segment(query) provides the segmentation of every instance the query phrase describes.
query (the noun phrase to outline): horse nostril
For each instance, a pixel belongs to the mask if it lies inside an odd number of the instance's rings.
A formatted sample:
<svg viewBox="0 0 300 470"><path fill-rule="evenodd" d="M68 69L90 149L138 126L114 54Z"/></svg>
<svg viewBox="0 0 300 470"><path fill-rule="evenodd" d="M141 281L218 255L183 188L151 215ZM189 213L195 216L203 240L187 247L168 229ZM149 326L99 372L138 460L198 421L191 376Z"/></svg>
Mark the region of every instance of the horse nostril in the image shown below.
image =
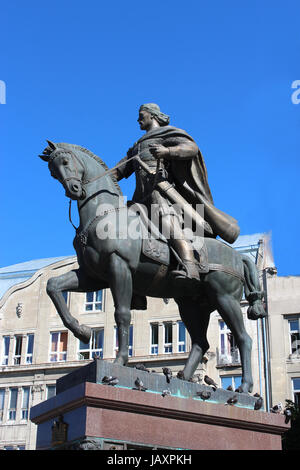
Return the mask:
<svg viewBox="0 0 300 470"><path fill-rule="evenodd" d="M78 184L76 183L75 182L72 186L72 190L78 192L79 190L80 189Z"/></svg>

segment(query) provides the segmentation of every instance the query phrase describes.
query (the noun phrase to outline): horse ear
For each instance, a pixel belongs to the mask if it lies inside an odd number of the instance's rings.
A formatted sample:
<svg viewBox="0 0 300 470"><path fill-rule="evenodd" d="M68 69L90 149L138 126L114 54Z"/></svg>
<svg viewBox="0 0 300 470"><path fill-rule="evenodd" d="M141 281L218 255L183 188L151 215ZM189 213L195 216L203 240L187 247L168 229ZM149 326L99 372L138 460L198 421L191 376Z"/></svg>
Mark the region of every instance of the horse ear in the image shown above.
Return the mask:
<svg viewBox="0 0 300 470"><path fill-rule="evenodd" d="M50 150L56 150L57 147L56 147L55 143L51 142L52 141L47 140L48 143L50 148L52 149Z"/></svg>

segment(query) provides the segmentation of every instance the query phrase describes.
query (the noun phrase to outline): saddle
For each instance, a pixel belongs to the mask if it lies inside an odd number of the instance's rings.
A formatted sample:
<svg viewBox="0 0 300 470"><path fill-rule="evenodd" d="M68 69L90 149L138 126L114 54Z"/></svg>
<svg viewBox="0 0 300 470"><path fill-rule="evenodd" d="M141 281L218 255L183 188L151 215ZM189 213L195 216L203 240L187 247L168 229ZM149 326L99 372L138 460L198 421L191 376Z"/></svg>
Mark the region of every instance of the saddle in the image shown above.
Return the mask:
<svg viewBox="0 0 300 470"><path fill-rule="evenodd" d="M142 251L143 255L160 264L166 266L175 265L175 267L183 263L182 261L174 249L170 246L167 238L160 232L158 227L149 219L144 207L141 204L135 203L134 211L134 215L139 215L141 224L142 242ZM197 261L197 267L199 271L199 274L209 272L208 259L208 255L207 248L205 244L205 239L202 237L196 237L190 240L194 249L194 256ZM129 210L133 203L129 200Z"/></svg>
<svg viewBox="0 0 300 470"><path fill-rule="evenodd" d="M182 262L175 250L171 247L170 247L166 241L160 239L150 238L143 238L142 245L142 253L147 257L161 264L166 266L170 266L172 262L172 255L174 260L179 264L183 263ZM208 253L204 238L203 240L202 238L200 244L198 239L196 242L196 247L192 240L192 242L194 249L194 255L197 262L196 264L200 274L209 272ZM199 246L197 249L197 241Z"/></svg>

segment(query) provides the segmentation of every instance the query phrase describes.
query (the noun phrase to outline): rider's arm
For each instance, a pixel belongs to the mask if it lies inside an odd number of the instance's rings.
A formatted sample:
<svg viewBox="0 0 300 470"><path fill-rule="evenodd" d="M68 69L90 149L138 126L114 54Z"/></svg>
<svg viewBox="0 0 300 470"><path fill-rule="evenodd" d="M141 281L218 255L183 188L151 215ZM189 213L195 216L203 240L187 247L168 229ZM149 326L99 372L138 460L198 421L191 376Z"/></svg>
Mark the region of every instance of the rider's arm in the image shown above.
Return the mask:
<svg viewBox="0 0 300 470"><path fill-rule="evenodd" d="M159 144L155 144L149 148L151 152L156 158L161 158L169 160L176 160L189 159L193 158L197 156L199 151L198 147L194 141L184 138L178 138L167 141L165 141L163 145Z"/></svg>
<svg viewBox="0 0 300 470"><path fill-rule="evenodd" d="M182 138L181 141L177 145L168 147L169 151L169 155L166 155L166 159L170 160L175 159L175 160L180 159L190 159L196 157L198 153L198 148L197 144L193 141L186 139ZM175 139L178 140L180 139Z"/></svg>
<svg viewBox="0 0 300 470"><path fill-rule="evenodd" d="M128 178L134 171L134 169L132 163L132 159L131 161L127 161L131 156L131 149L129 149L126 156L118 162L117 166L112 173L113 176L119 181L124 178Z"/></svg>

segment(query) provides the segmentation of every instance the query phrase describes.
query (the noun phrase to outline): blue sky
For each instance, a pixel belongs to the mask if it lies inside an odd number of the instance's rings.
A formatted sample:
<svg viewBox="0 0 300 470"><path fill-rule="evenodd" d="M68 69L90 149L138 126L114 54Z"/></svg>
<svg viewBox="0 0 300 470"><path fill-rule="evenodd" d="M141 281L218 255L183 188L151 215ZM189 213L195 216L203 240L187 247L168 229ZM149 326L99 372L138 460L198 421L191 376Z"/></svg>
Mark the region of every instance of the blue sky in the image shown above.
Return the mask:
<svg viewBox="0 0 300 470"><path fill-rule="evenodd" d="M142 1L62 0L29 1L12 0L1 7L1 58L0 79L6 83L6 104L0 104L1 206L0 267L32 259L73 254L74 229L68 221L68 201L60 184L51 178L46 165L36 156L45 148L45 139L82 145L98 155L111 167L123 157L128 149L142 134L136 121L139 105L146 102L157 102L163 111L171 116L171 124L187 130L197 142L205 158L210 186L216 206L238 219L242 234L272 231L274 259L280 275L300 275L299 210L299 147L300 106L292 103L292 82L300 79L299 1L242 1L162 0ZM134 176L120 184L123 191L130 198L134 189ZM77 216L74 204L74 221Z"/></svg>

